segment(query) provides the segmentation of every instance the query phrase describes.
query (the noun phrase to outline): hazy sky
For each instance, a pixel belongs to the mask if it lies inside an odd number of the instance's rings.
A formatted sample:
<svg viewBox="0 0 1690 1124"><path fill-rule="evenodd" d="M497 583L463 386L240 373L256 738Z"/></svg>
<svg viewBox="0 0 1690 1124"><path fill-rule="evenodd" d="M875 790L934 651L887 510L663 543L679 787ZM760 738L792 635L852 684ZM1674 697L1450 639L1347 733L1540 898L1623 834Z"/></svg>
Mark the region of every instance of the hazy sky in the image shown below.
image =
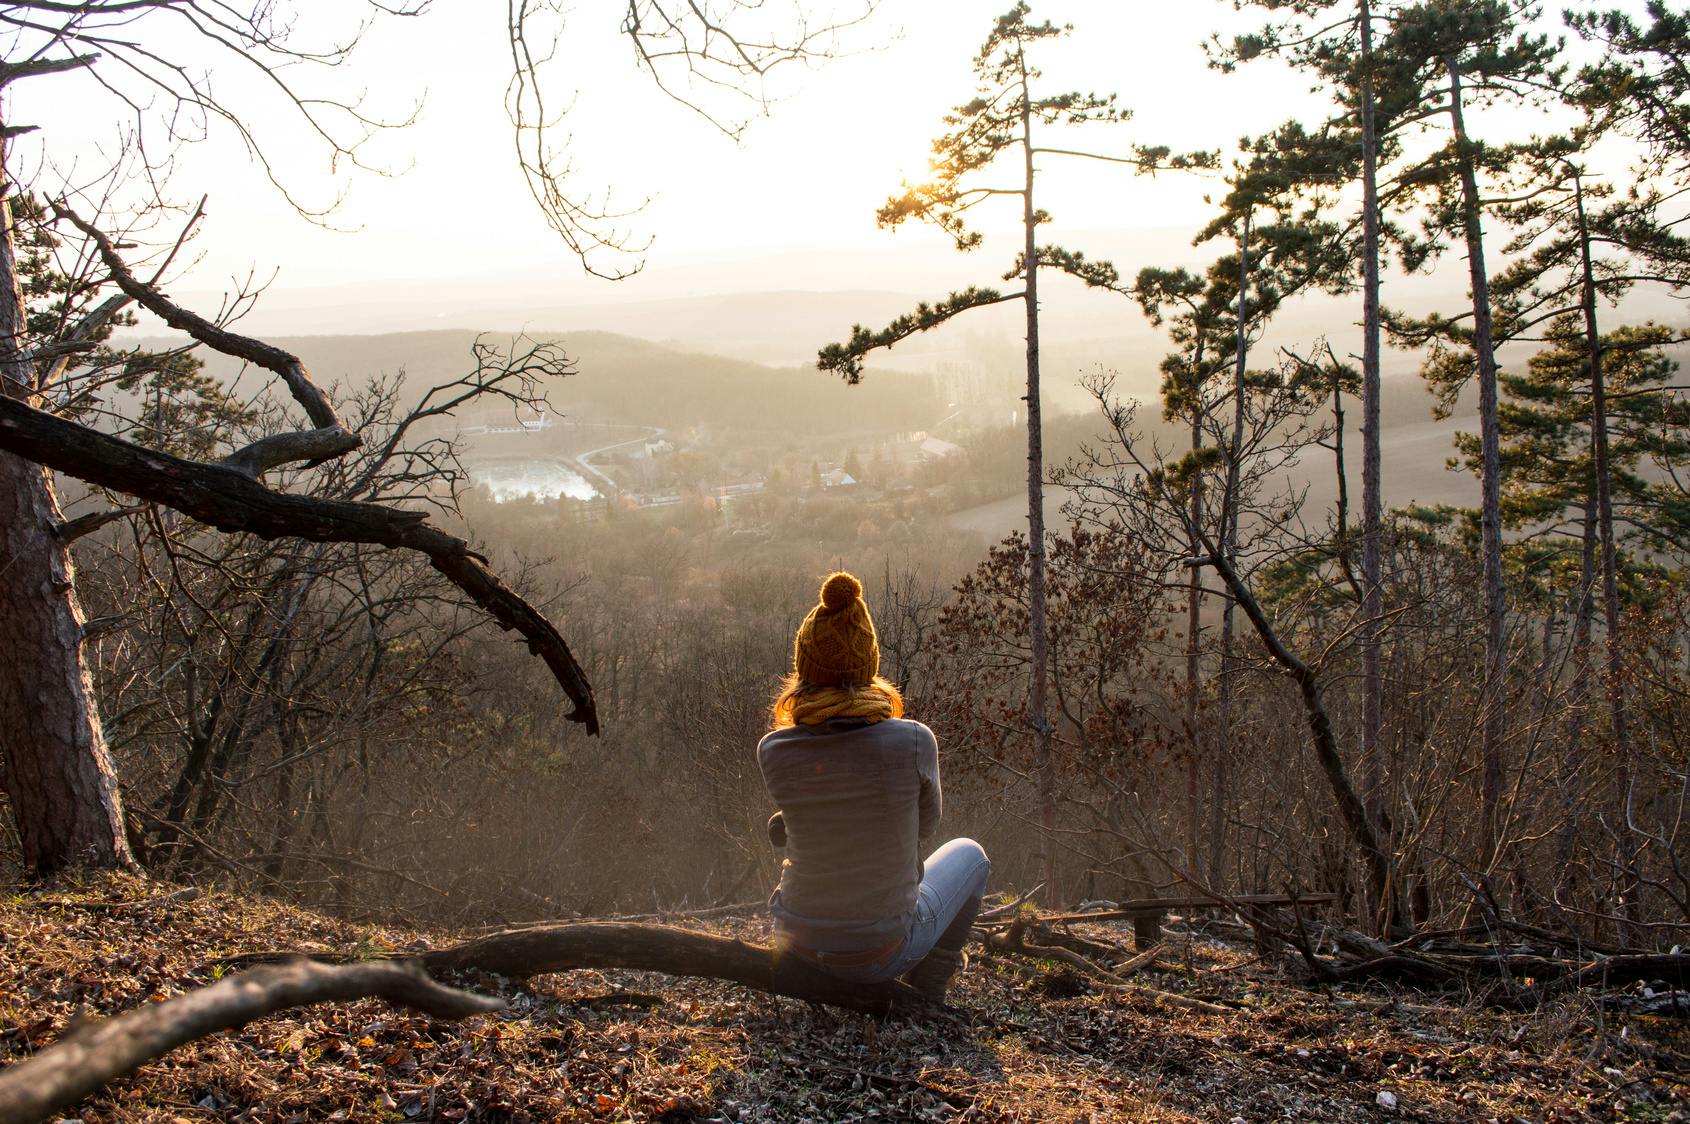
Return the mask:
<svg viewBox="0 0 1690 1124"><path fill-rule="evenodd" d="M778 104L735 145L694 114L652 90L616 29L621 6L608 0L582 0L567 17L561 54L547 72L555 102L576 95L568 123L579 188L614 187L614 201L652 201L633 225L655 237L648 267L784 248L854 246L893 236L875 230L873 210L904 178L924 175L929 142L946 108L970 96L969 60L1006 0L884 1L878 14L847 37L858 52L818 68L777 75ZM375 27L349 67L376 106L402 110L412 98L425 97L421 120L370 150L378 162L403 171L392 178L356 174L334 221L356 235L320 231L290 213L226 129L182 155L173 185L180 196L211 195L194 288L251 267L281 269L283 287L393 278L455 277L528 267L575 269L534 208L515 166L503 102L510 66L501 5L491 0L447 0L418 20L385 20ZM1075 22L1074 38L1044 53L1047 86L1115 91L1139 114L1135 123L1093 130L1090 144L1120 152L1134 139L1165 141L1178 147L1213 146L1282 118L1296 99L1299 84L1267 70L1228 79L1206 70L1199 40L1232 17L1229 4L1124 2L1039 4L1034 16ZM1201 187L1173 178L1138 182L1115 167L1054 159L1045 202L1066 226L1194 224L1202 215ZM107 95L84 79L66 77L24 84L13 118L42 122L60 154L69 139L109 142L120 119ZM322 166L279 116L247 123L270 143L290 182L318 201L329 194ZM225 88L243 92L236 68L224 59L213 75ZM1004 202L1001 221L1013 222L1015 202ZM300 3L307 15L325 4Z"/></svg>
<svg viewBox="0 0 1690 1124"><path fill-rule="evenodd" d="M815 252L761 287L829 287L827 251L938 241L929 231L878 232L873 210L904 179L924 176L930 140L945 110L973 92L968 63L1006 0L882 0L879 12L845 40L856 51L819 68L784 72L770 117L755 122L737 147L692 112L654 92L617 28L622 6L610 0L581 0L567 16L560 54L547 73L554 104L574 95L567 126L579 190L613 188L613 202L651 201L631 223L654 238L643 279L617 288L631 296L659 293L667 269L796 249ZM348 196L332 220L349 234L316 228L292 213L225 127L181 154L172 184L180 197L211 196L196 268L181 285L194 290L220 288L231 275L279 270L277 291L355 282L530 276L542 287L576 289L581 271L540 218L516 169L503 104L510 66L501 5L493 0L444 0L422 18L379 22L343 74L315 80L355 82L374 106L400 113L417 97L425 101L417 124L381 139L369 154L400 175L351 175ZM1046 87L1116 92L1137 115L1131 123L1087 130L1087 146L1122 152L1134 141L1221 148L1302 111L1310 120L1325 110L1300 79L1266 63L1229 77L1207 69L1200 43L1210 34L1259 22L1209 0L1071 0L1035 4L1034 17L1074 23L1074 36L1041 52ZM1205 215L1206 182L1175 176L1137 180L1115 165L1046 156L1041 203L1055 214L1054 239L1073 229L1167 227L1196 229ZM22 84L11 119L41 122L55 153L112 139L120 119L108 97L85 78L70 76ZM290 183L316 202L331 196L333 180L280 114L248 120ZM226 58L212 74L236 102L252 89ZM1019 203L1008 198L982 217L989 227L1015 223ZM325 0L297 0L304 22L343 7Z"/></svg>

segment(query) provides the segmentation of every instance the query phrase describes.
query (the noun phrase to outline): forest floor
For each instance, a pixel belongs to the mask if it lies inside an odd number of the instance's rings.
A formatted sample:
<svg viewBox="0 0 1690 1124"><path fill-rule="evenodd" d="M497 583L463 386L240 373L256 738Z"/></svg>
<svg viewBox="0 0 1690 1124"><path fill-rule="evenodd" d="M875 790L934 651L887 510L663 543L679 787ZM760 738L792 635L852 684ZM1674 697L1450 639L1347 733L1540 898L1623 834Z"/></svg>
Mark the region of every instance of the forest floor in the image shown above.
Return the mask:
<svg viewBox="0 0 1690 1124"><path fill-rule="evenodd" d="M1606 1013L1578 998L1529 1014L1499 1013L1448 995L1322 989L1301 983L1294 965L1267 964L1247 945L1177 934L1133 988L1094 991L1065 970L979 955L952 990L953 1013L919 1022L867 1019L712 981L619 971L580 971L517 982L486 976L456 982L506 997L506 1011L449 1024L371 1001L297 1009L184 1047L114 1084L71 1114L82 1121L650 1121L662 1122L1019 1121L1690 1121L1690 1019ZM282 949L388 954L441 946L459 935L351 924L261 899L214 891L152 908L118 904L156 898L174 888L118 875L0 895L0 1065L47 1046L77 1020L176 995L216 978L221 957ZM1171 1006L1148 989L1203 999L1228 1008L1222 1015ZM766 935L766 921L697 923L753 941ZM1123 931L1098 924L1085 932L1094 939L1125 940Z"/></svg>

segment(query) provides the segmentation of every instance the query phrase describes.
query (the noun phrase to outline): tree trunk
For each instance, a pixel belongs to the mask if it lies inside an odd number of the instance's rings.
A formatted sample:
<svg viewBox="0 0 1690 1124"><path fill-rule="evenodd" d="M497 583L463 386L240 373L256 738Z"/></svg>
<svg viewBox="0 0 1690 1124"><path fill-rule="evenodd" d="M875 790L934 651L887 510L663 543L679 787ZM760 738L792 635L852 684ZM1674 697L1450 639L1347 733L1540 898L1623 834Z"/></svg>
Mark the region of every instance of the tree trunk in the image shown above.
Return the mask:
<svg viewBox="0 0 1690 1124"><path fill-rule="evenodd" d="M1380 432L1380 381L1381 343L1376 116L1372 68L1373 48L1370 0L1361 0L1359 11L1361 51L1361 121L1363 160L1363 290L1362 481L1362 623L1360 639L1363 670L1362 743L1362 795L1375 822L1382 824L1384 779L1379 742L1382 723L1383 691L1380 659L1382 494Z"/></svg>
<svg viewBox="0 0 1690 1124"><path fill-rule="evenodd" d="M1027 471L1029 539L1028 607L1029 611L1030 677L1028 716L1033 736L1033 754L1042 838L1042 872L1047 900L1061 902L1056 866L1056 815L1053 761L1050 750L1051 727L1047 716L1048 662L1045 561L1046 557L1042 471L1043 467L1037 284L1036 214L1033 202L1034 173L1030 97L1024 53L1021 60L1023 150L1025 167L1024 226L1026 342L1028 462Z"/></svg>
<svg viewBox="0 0 1690 1124"><path fill-rule="evenodd" d="M1246 418L1247 323L1251 214L1246 210L1239 242L1239 263L1232 429L1228 446L1226 488L1223 501L1221 549L1236 570L1239 535L1242 443ZM1237 672L1233 649L1235 599L1228 597L1223 607L1217 723L1219 730L1232 731L1232 708ZM1215 748L1213 805L1211 810L1209 867L1211 884L1218 885L1224 853L1226 764L1227 750L1219 746Z"/></svg>
<svg viewBox="0 0 1690 1124"><path fill-rule="evenodd" d="M1631 772L1628 720L1623 677L1623 653L1621 648L1616 549L1613 522L1606 394L1596 307L1596 290L1581 179L1575 179L1576 212L1579 224L1583 288L1582 295L1592 399L1591 440L1602 577L1607 660L1606 694L1609 707L1616 764L1616 822L1627 823L1626 809L1630 798ZM1631 918L1638 875L1632 860L1632 849L1623 837L1619 847L1621 868L1626 872L1627 884L1622 893L1622 915Z"/></svg>
<svg viewBox="0 0 1690 1124"><path fill-rule="evenodd" d="M1583 798L1577 789L1586 725L1591 665L1590 646L1597 564L1596 500L1593 480L1583 508L1580 583L1571 632L1573 678L1568 694L1565 746L1558 767L1557 782L1562 808L1562 819L1556 831L1554 893L1551 898L1556 903L1571 900L1570 892L1573 876L1573 857L1580 831Z"/></svg>
<svg viewBox="0 0 1690 1124"><path fill-rule="evenodd" d="M45 467L0 451L0 630L10 654L0 662L0 774L21 840L25 867L41 877L74 866L125 867L134 865L123 828L120 797L96 707L92 679L81 650L83 618L74 590L74 572L68 545L56 532L63 518ZM8 191L0 200L0 392L27 403L35 394L34 365L25 345L26 322Z"/></svg>
<svg viewBox="0 0 1690 1124"><path fill-rule="evenodd" d="M1189 825L1187 864L1194 874L1197 848L1197 774L1201 743L1198 714L1201 685L1200 651L1202 590L1200 569L1192 568L1189 578L1187 600L1187 632L1185 654L1185 718L1188 752L1186 775L1186 800ZM1203 487L1201 474L1193 471L1190 490L1190 519L1193 527L1200 526L1203 518ZM1191 447L1194 454L1202 448L1201 410L1194 393ZM1198 556L1202 545L1193 533L1189 538L1190 556ZM1194 372L1201 361L1200 351Z"/></svg>
<svg viewBox="0 0 1690 1124"><path fill-rule="evenodd" d="M1368 891L1374 901L1386 903L1383 910L1386 917L1399 918L1403 915L1396 905L1399 889L1394 860L1354 788L1344 765L1318 674L1286 646L1263 609L1227 559L1212 543L1204 543L1209 559L1254 628L1269 656L1297 682L1318 764L1325 775L1349 834L1360 850L1367 869Z"/></svg>
<svg viewBox="0 0 1690 1124"><path fill-rule="evenodd" d="M1498 857L1498 817L1502 780L1502 744L1505 730L1506 658L1504 647L1505 602L1501 552L1498 390L1479 197L1474 164L1464 123L1460 70L1453 56L1445 60L1450 79L1450 112L1462 186L1464 234L1469 261L1481 433L1481 543L1484 588L1485 664L1481 705L1481 815L1480 864L1488 869Z"/></svg>

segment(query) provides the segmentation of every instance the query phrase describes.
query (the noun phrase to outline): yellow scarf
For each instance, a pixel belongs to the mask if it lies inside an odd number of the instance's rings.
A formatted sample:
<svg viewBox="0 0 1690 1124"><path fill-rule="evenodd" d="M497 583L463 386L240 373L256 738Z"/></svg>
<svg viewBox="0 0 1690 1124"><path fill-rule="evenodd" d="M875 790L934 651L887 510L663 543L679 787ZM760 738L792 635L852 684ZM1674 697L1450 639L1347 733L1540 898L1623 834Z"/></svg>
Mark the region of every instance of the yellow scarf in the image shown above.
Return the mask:
<svg viewBox="0 0 1690 1124"><path fill-rule="evenodd" d="M794 724L807 725L818 724L834 718L864 718L874 723L894 716L893 700L885 691L871 685L860 687L814 687L805 690L793 699L791 712Z"/></svg>

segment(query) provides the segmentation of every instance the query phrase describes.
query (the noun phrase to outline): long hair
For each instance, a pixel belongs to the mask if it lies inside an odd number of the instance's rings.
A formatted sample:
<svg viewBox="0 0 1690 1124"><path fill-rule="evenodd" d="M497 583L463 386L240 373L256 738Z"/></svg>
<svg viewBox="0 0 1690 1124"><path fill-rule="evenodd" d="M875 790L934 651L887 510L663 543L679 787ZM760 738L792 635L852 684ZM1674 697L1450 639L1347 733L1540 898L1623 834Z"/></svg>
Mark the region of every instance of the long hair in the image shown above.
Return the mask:
<svg viewBox="0 0 1690 1124"><path fill-rule="evenodd" d="M870 710L889 705L890 717L901 718L904 712L903 698L897 687L878 673L867 685L817 686L803 681L794 670L783 680L771 707L771 728L777 730L795 726L805 710L839 710L847 712L855 708Z"/></svg>

